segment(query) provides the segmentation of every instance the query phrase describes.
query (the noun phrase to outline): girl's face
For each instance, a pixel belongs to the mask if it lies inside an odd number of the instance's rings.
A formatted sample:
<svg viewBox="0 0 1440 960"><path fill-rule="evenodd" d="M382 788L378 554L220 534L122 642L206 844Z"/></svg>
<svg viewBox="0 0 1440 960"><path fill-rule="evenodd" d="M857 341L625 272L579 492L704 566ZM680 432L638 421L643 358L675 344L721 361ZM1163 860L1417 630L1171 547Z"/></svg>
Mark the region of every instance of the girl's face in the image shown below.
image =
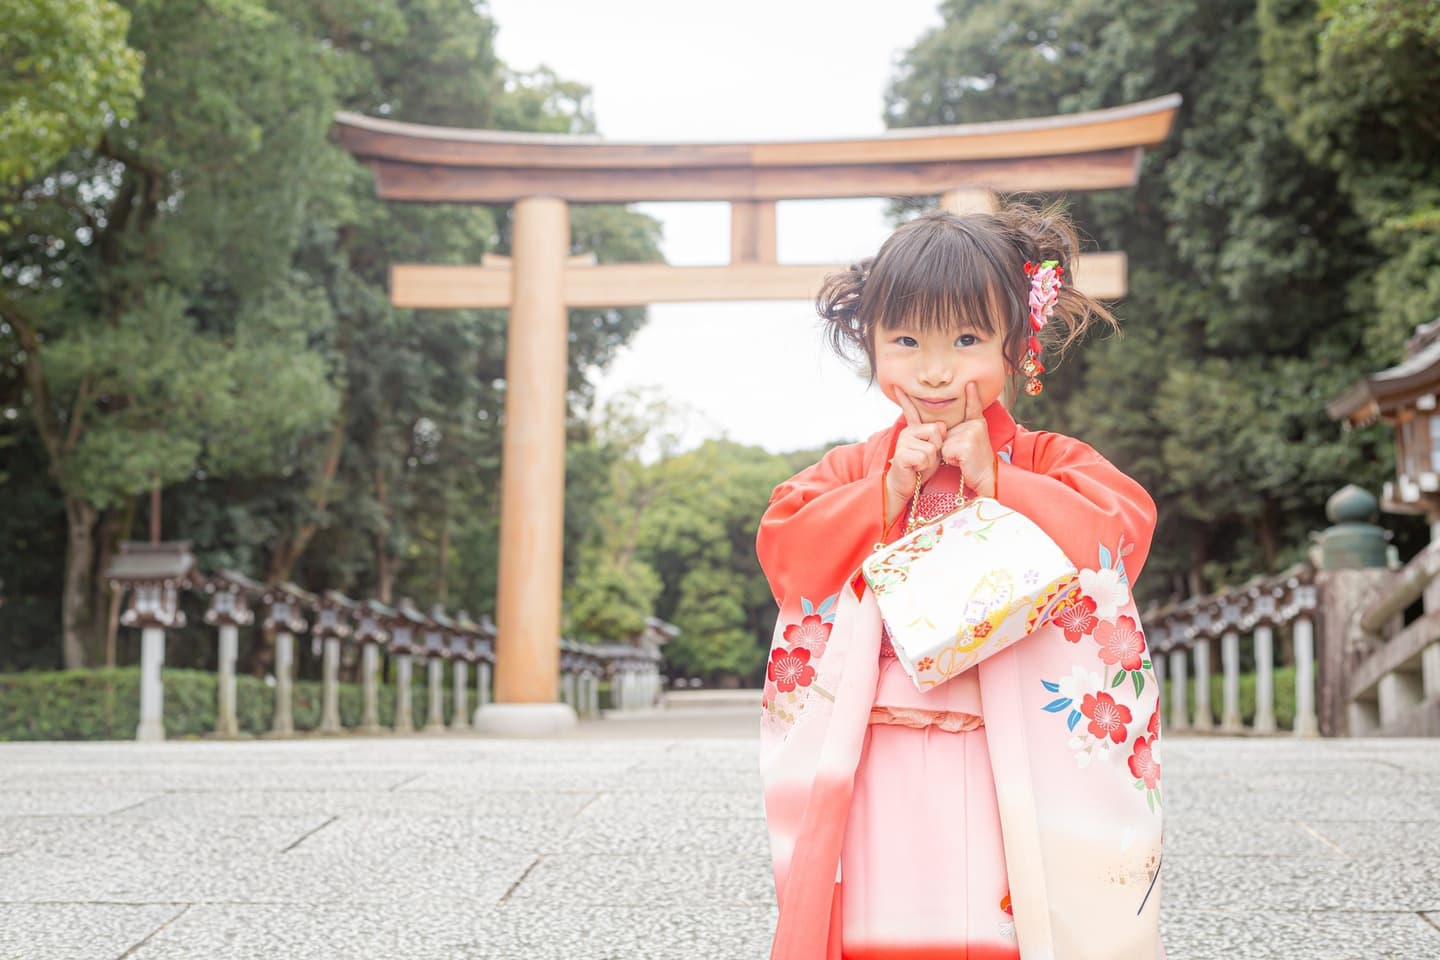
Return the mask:
<svg viewBox="0 0 1440 960"><path fill-rule="evenodd" d="M948 429L964 420L966 385L971 381L977 385L983 410L1001 396L1009 369L1003 350L1003 337L999 334L988 334L969 326L955 327L946 332L920 330L918 325L902 325L892 328L878 326L875 330L875 368L876 380L885 396L899 405L898 394L903 393L913 400L923 422L943 422Z"/></svg>

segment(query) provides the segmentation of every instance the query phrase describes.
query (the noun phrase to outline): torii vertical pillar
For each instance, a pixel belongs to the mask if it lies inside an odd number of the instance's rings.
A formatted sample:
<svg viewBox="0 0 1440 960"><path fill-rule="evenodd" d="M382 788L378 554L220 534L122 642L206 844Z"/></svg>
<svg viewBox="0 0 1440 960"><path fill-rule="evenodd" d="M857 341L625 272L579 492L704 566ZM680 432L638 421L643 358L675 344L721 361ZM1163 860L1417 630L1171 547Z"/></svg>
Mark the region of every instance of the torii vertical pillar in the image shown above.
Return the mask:
<svg viewBox="0 0 1440 960"><path fill-rule="evenodd" d="M497 610L495 701L476 711L475 727L481 734L547 736L576 725L575 709L558 701L567 383L568 323L564 276L569 244L569 211L565 200L535 197L519 200L513 208L512 297L507 332L505 422L501 486L501 525Z"/></svg>

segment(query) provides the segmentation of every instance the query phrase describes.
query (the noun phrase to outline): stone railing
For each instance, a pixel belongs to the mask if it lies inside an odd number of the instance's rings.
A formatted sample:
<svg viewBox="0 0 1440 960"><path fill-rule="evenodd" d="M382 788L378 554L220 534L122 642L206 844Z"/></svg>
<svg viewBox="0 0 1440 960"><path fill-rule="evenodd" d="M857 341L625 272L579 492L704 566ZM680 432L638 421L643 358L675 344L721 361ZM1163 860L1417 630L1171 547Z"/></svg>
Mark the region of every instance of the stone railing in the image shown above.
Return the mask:
<svg viewBox="0 0 1440 960"><path fill-rule="evenodd" d="M1276 734L1274 670L1278 659L1295 665L1295 714L1293 734L1312 737L1321 733L1316 707L1316 626L1319 614L1315 569L1302 563L1272 577L1257 578L1238 587L1149 611L1143 618L1157 676L1170 678L1169 729ZM1245 650L1253 654L1256 689L1253 725L1247 729L1242 720L1239 695L1242 654ZM1217 649L1223 677L1218 719L1211 701L1211 676L1214 670Z"/></svg>
<svg viewBox="0 0 1440 960"><path fill-rule="evenodd" d="M318 596L289 583L269 587L231 570L204 576L194 571L187 545L128 545L111 583L129 590L129 605L120 622L143 629L140 740L163 740L163 688L160 681L166 630L184 625L184 616L178 612L178 593L189 590L209 595L204 622L217 628L218 655L217 736L239 736L236 712L236 662L240 628L259 627L274 637L275 706L271 735L293 735L293 684L296 636L310 633L313 655L321 659L322 711L317 734L389 732L380 725L380 658L387 655L394 665L395 709L392 732L416 733L411 681L417 660L427 669L428 709L420 733L433 734L470 731L473 713L491 701L497 630L487 617L477 622L462 610L452 616L437 604L427 616L405 599L394 608L373 600L358 601L332 590ZM655 650L622 644L590 645L562 639L558 693L582 718L600 715L600 681L609 679L613 709L640 709L654 704L660 689L660 656ZM364 707L359 725L350 730L343 727L339 707L340 673L346 659L357 662ZM445 672L451 677L451 716L445 717ZM177 555L187 562L165 567Z"/></svg>
<svg viewBox="0 0 1440 960"><path fill-rule="evenodd" d="M1399 570L1336 571L1334 629L1326 632L1332 658L1344 680L1335 694L1336 728L1353 736L1381 734L1440 737L1440 542L1433 542ZM1409 625L1403 623L1403 612L1419 600L1424 612Z"/></svg>
<svg viewBox="0 0 1440 960"><path fill-rule="evenodd" d="M1172 680L1170 729L1242 731L1238 705L1241 652L1253 651L1256 683L1256 714L1251 732L1276 733L1274 709L1274 663L1288 659L1295 664L1295 734L1337 736L1395 735L1440 737L1440 539L1434 540L1402 568L1386 531L1373 523L1379 502L1367 492L1351 484L1330 497L1326 512L1333 525L1314 535L1310 562L1230 590L1152 611L1145 617L1156 670L1167 668ZM1209 701L1209 679L1217 640L1224 676L1222 704L1218 728ZM1190 708L1190 672L1195 676L1193 720ZM1421 612L1407 625L1405 614L1417 605ZM1288 638L1289 657L1280 648Z"/></svg>

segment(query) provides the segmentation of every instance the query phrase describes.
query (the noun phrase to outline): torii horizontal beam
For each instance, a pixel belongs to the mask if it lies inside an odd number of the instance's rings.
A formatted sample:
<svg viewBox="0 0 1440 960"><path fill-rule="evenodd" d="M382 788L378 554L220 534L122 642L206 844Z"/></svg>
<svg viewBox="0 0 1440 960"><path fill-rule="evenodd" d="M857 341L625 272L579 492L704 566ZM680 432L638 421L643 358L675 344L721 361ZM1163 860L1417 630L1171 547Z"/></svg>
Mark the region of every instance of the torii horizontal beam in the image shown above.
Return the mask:
<svg viewBox="0 0 1440 960"><path fill-rule="evenodd" d="M716 266L673 266L664 264L628 263L591 266L567 266L562 273L563 298L568 309L642 306L654 303L757 300L804 300L814 298L827 274L844 270L847 265L782 265L762 263L738 263ZM391 268L391 301L396 307L424 309L509 308L512 295L512 276L508 266L420 265L397 265ZM1126 259L1124 253L1095 253L1082 256L1072 271L1077 287L1100 299L1117 299L1126 293Z"/></svg>
<svg viewBox="0 0 1440 960"><path fill-rule="evenodd" d="M335 115L338 142L373 169L380 197L425 202L510 203L526 197L547 196L572 202L727 201L933 195L963 187L1047 193L1132 186L1143 149L1165 140L1181 101L1177 94L1115 108L1037 119L895 130L869 138L747 143L623 143L586 136L457 129L399 122L344 112Z"/></svg>

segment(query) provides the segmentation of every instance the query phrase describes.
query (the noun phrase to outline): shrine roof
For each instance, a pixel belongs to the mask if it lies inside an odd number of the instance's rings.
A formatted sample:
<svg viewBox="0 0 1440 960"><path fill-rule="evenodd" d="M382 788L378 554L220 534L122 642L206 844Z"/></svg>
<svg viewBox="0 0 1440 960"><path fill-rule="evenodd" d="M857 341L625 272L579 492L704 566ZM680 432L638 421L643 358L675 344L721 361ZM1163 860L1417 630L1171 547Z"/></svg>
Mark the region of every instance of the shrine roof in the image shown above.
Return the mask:
<svg viewBox="0 0 1440 960"><path fill-rule="evenodd" d="M1440 392L1440 320L1419 326L1407 345L1408 356L1396 365L1369 375L1354 384L1326 407L1332 419L1345 420L1353 427L1366 426L1401 410L1415 406L1421 397Z"/></svg>

